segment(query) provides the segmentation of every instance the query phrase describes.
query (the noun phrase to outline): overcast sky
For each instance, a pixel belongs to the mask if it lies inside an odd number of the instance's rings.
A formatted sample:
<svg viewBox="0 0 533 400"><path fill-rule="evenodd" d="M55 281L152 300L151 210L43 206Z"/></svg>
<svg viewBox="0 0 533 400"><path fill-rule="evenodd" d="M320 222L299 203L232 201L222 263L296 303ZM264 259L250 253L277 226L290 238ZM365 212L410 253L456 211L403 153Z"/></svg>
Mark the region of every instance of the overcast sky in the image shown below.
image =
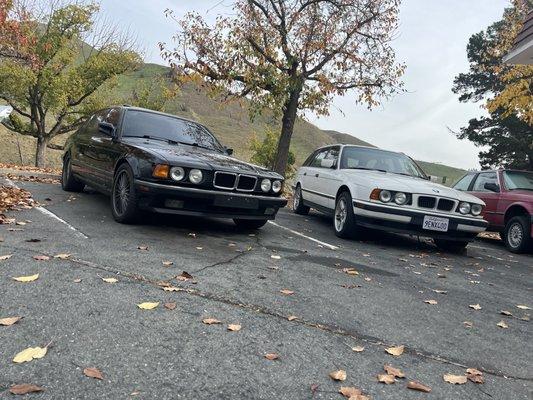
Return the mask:
<svg viewBox="0 0 533 400"><path fill-rule="evenodd" d="M466 46L469 37L500 18L509 0L403 0L400 17L401 24L398 37L394 43L398 59L408 64L404 78L406 93L397 96L371 112L360 106L354 106L353 99L350 95L335 100L329 117L318 118L309 114L309 120L324 129L332 129L351 134L383 148L404 152L417 159L442 163L463 168L478 168L477 148L468 141L459 141L448 129L457 130L471 118L484 113L477 104L461 104L450 90L456 73L467 71ZM146 62L164 63L160 58L157 43L162 41L169 43L177 28L174 23L164 17L164 10L170 7L178 16L190 10L195 10L213 17L218 13L228 13L231 0L207 0L101 0L102 13L136 34L145 52Z"/></svg>

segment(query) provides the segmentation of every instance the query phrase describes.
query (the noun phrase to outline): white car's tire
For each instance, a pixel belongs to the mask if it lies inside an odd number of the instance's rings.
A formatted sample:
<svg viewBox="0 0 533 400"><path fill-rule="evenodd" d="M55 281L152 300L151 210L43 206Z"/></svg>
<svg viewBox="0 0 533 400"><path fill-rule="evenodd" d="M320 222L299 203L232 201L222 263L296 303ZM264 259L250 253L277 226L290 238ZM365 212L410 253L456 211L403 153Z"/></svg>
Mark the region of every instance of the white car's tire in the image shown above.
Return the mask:
<svg viewBox="0 0 533 400"><path fill-rule="evenodd" d="M336 199L333 222L335 233L339 238L354 238L358 235L360 228L356 225L354 212L353 211L353 203L351 195L348 191L344 191Z"/></svg>
<svg viewBox="0 0 533 400"><path fill-rule="evenodd" d="M297 214L303 215L307 215L310 211L310 207L304 205L302 192L300 184L298 184L295 189L293 196L293 212Z"/></svg>

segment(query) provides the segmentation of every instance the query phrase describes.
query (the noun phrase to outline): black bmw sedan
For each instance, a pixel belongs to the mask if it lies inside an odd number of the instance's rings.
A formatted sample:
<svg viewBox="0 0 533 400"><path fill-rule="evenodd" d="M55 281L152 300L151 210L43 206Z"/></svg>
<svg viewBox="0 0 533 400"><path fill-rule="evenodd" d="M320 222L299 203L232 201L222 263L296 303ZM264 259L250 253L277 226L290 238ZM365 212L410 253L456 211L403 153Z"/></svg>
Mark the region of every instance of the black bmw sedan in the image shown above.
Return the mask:
<svg viewBox="0 0 533 400"><path fill-rule="evenodd" d="M136 222L140 210L172 214L232 218L238 226L249 229L262 227L268 219L274 219L279 209L287 204L287 200L282 197L283 177L276 173L231 157L232 150L223 147L210 131L201 124L171 115L129 106L118 106L101 110L88 119L66 142L63 160L62 188L67 191L80 191L87 185L111 196L111 210L116 221L124 223Z"/></svg>

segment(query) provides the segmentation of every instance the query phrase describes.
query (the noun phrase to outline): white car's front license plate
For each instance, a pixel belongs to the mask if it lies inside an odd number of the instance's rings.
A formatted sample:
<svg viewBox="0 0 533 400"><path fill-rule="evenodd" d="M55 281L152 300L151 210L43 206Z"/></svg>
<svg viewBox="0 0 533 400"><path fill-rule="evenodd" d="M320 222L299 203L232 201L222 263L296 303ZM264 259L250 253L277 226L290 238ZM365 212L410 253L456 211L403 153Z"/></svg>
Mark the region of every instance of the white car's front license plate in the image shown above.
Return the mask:
<svg viewBox="0 0 533 400"><path fill-rule="evenodd" d="M424 216L423 225L422 224L423 229L428 230L444 232L448 231L449 224L449 220L450 219L431 216Z"/></svg>

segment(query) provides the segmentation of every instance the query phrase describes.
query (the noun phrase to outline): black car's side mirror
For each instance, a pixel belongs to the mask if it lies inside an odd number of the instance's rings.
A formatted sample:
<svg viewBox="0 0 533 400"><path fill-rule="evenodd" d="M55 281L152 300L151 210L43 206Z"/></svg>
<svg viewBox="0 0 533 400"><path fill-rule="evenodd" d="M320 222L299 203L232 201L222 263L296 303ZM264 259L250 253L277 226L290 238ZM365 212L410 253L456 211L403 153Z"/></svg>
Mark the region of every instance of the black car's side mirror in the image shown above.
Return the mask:
<svg viewBox="0 0 533 400"><path fill-rule="evenodd" d="M226 154L229 156L233 155L234 151L232 148L225 148Z"/></svg>
<svg viewBox="0 0 533 400"><path fill-rule="evenodd" d="M115 128L114 127L111 123L105 122L99 122L99 132L109 136L114 137L115 132Z"/></svg>
<svg viewBox="0 0 533 400"><path fill-rule="evenodd" d="M495 183L491 182L486 182L484 185L484 189L489 190L489 191L499 193L500 191L499 185Z"/></svg>

